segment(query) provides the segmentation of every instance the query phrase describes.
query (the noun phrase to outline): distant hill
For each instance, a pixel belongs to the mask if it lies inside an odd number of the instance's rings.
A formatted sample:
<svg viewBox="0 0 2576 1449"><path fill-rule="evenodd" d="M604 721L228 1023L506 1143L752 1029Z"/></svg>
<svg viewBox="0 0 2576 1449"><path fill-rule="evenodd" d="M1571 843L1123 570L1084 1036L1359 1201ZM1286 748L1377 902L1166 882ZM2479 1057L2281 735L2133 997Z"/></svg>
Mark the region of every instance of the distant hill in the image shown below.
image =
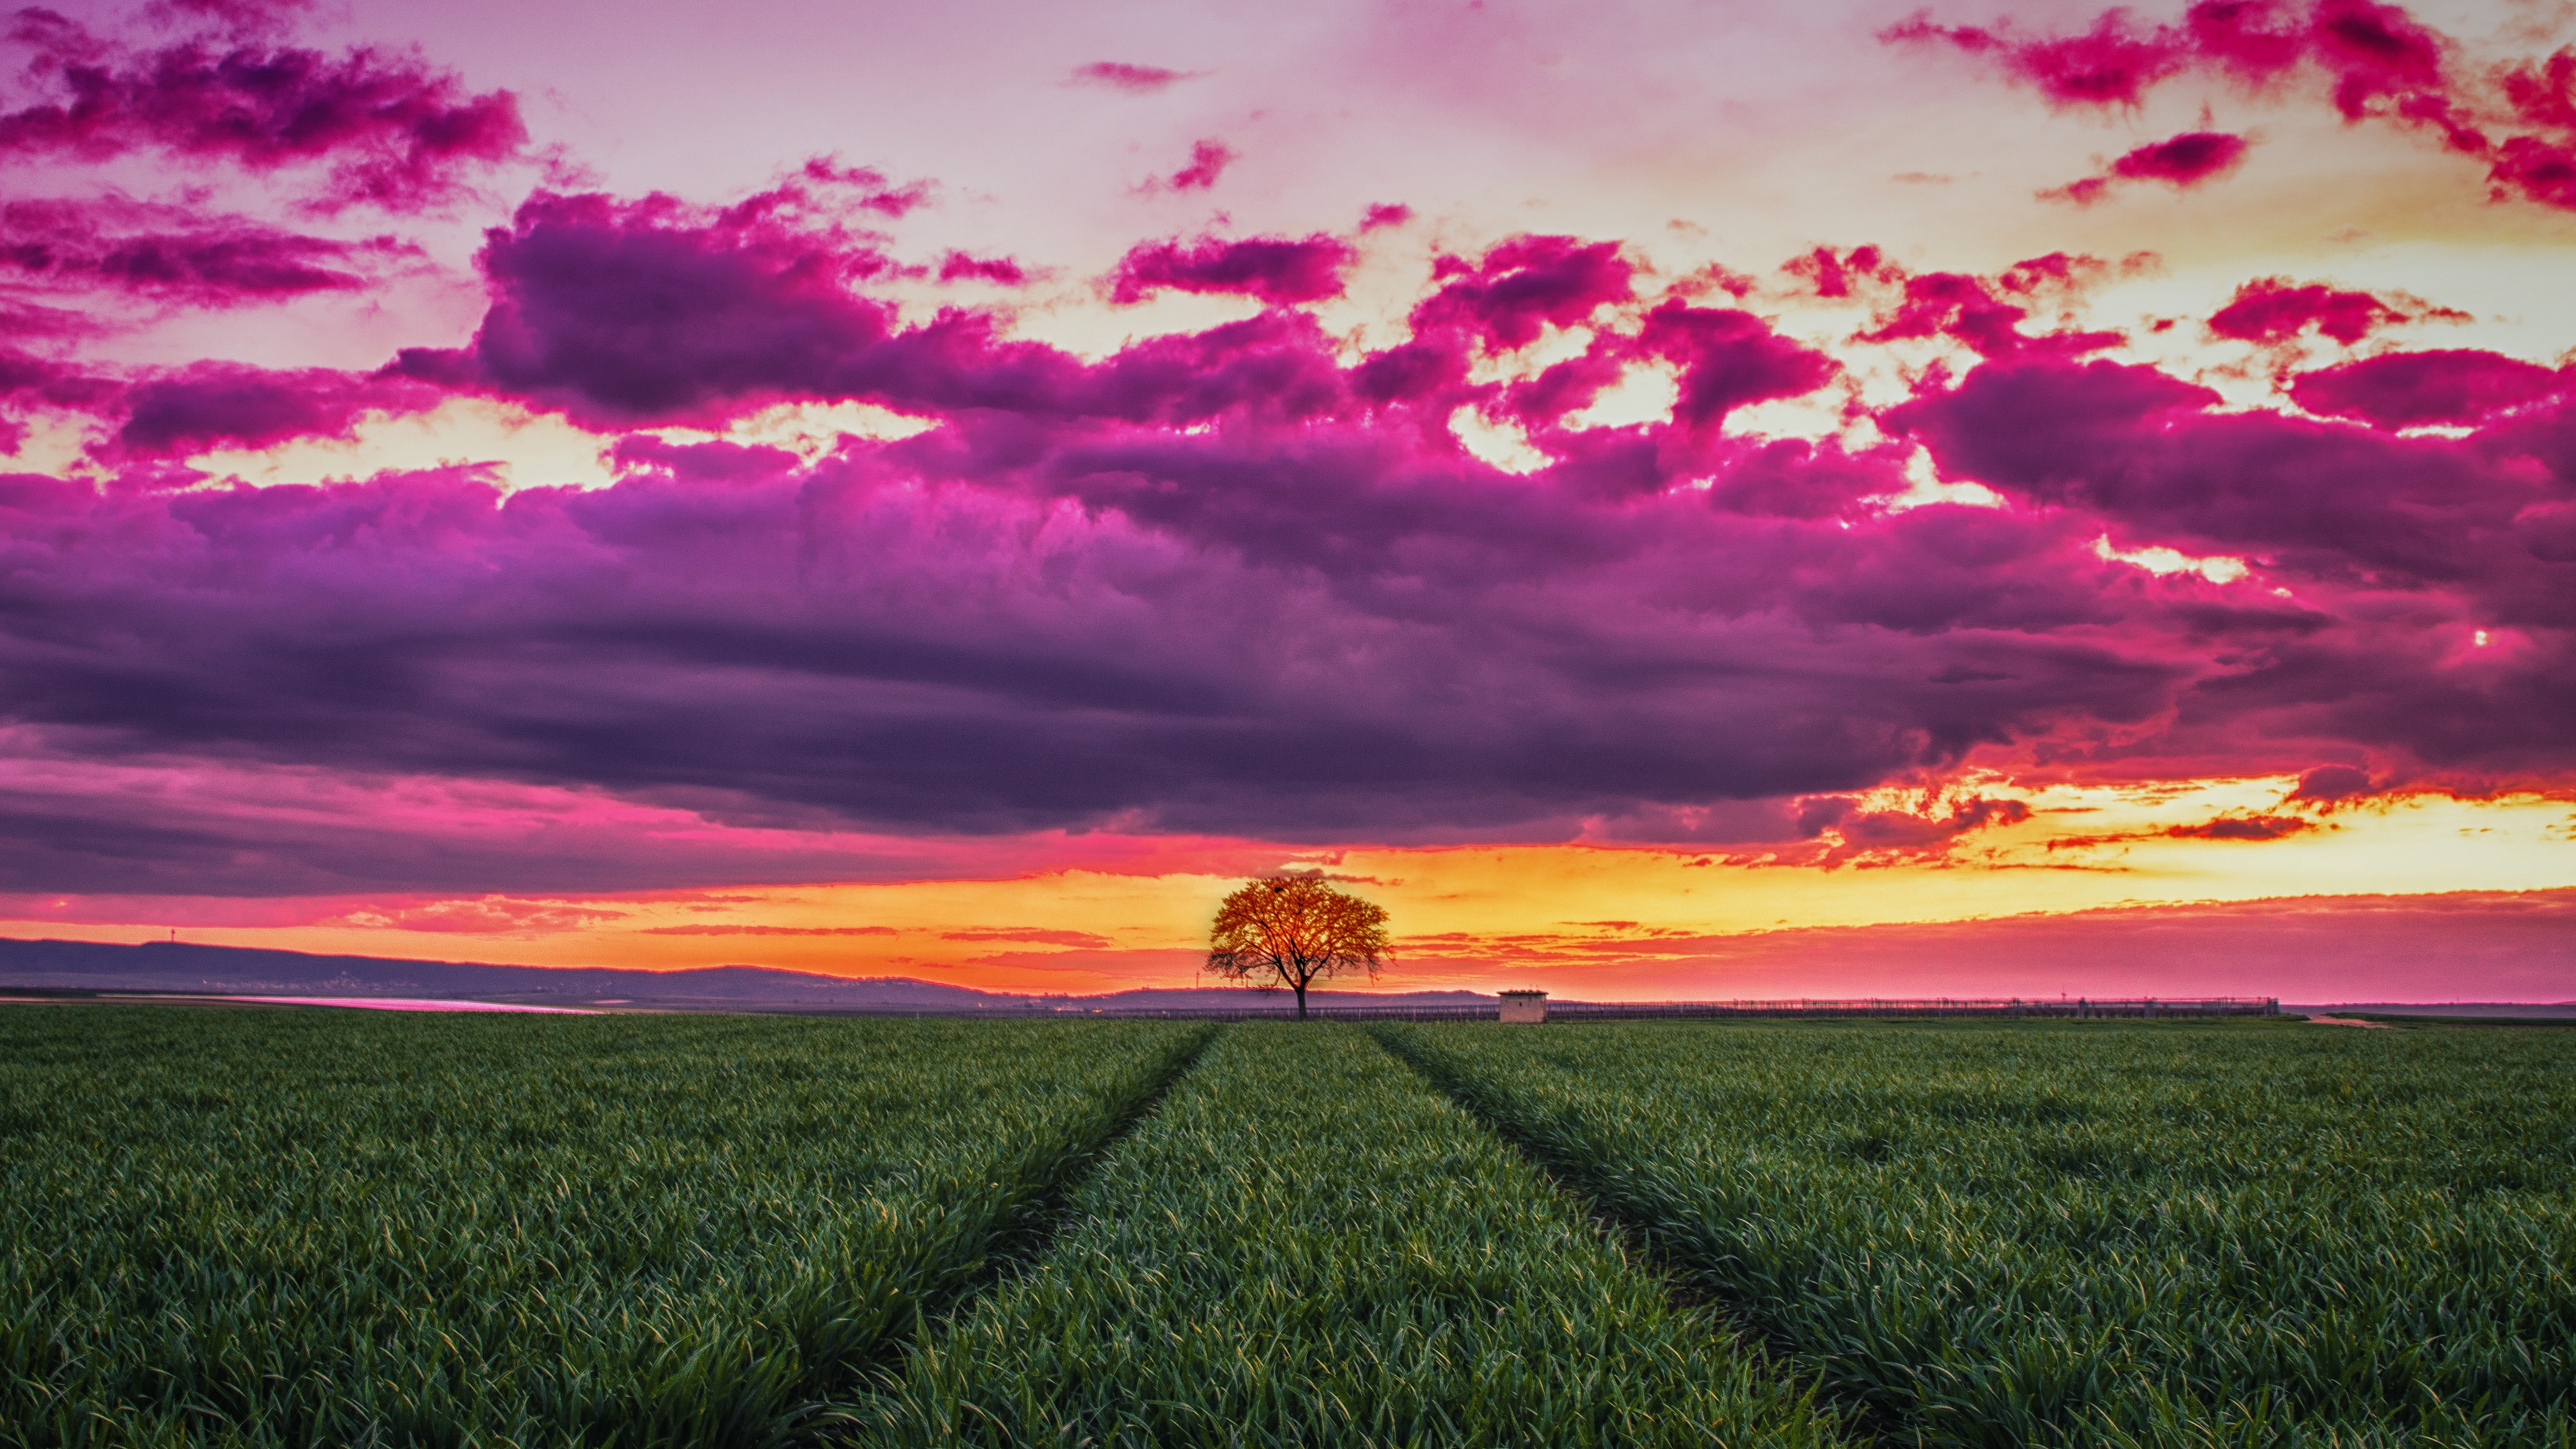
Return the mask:
<svg viewBox="0 0 2576 1449"><path fill-rule="evenodd" d="M905 1011L1204 1008L1293 1010L1293 995L1236 988L1142 989L1085 997L996 993L903 977L855 978L754 966L727 966L668 971L515 966L335 955L157 941L134 945L69 941L0 939L0 988L260 995L444 998L577 1003L616 1000L677 1006ZM1494 999L1468 990L1392 994L1310 991L1309 1004L1473 1004Z"/></svg>
<svg viewBox="0 0 2576 1449"><path fill-rule="evenodd" d="M935 1010L1025 1006L1028 999L907 978L849 978L752 966L728 966L672 971L514 966L349 956L165 942L130 945L63 941L0 940L0 987L237 994L454 998L607 998L724 1004Z"/></svg>

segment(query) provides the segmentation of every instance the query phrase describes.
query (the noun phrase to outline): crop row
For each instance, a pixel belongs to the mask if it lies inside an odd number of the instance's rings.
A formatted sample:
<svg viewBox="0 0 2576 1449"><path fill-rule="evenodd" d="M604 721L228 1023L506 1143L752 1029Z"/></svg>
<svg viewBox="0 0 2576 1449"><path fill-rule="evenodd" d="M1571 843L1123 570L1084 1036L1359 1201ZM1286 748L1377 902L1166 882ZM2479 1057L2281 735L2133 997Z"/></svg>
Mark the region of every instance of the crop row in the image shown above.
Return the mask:
<svg viewBox="0 0 2576 1449"><path fill-rule="evenodd" d="M1639 1024L1530 1032L1387 1026L1380 1037L1613 1215L1644 1231L1655 1250L1890 1439L1942 1445L2563 1445L2576 1441L2576 1061L2569 1034L2331 1033L2291 1026L1751 1027Z"/></svg>
<svg viewBox="0 0 2576 1449"><path fill-rule="evenodd" d="M0 1444L759 1445L793 1434L1024 1237L1032 1212L1187 1062L1206 1029L1158 1024L969 1023L645 1017L507 1019L24 1006L0 1013Z"/></svg>
<svg viewBox="0 0 2576 1449"><path fill-rule="evenodd" d="M2576 1096L2571 1035L2328 1033L2288 1026L1618 1024L1565 1028L1280 1025L1190 1026L637 1017L509 1019L29 1006L0 1013L0 1444L750 1445L819 1440L870 1444L1839 1444L1853 1435L1938 1445L2576 1444ZM1713 1308L1687 1307L1586 1214L1620 1217ZM1530 1157L1591 1196L1569 1199Z"/></svg>
<svg viewBox="0 0 2576 1449"><path fill-rule="evenodd" d="M1765 1372L1706 1316L1677 1306L1534 1168L1354 1027L1237 1025L1074 1195L1070 1223L1037 1268L980 1297L963 1316L918 1345L899 1376L851 1421L856 1438L886 1445L1825 1445L1840 1442L1832 1421Z"/></svg>

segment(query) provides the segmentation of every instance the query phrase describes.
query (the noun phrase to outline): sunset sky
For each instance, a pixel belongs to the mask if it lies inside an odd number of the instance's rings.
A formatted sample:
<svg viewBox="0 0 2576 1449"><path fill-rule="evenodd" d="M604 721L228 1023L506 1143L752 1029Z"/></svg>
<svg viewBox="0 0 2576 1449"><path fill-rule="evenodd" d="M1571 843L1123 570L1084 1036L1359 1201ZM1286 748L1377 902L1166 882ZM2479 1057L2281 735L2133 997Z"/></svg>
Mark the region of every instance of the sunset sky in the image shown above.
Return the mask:
<svg viewBox="0 0 2576 1449"><path fill-rule="evenodd" d="M2204 991L2383 1000L2576 999L2576 12L2552 3L1756 3L878 4L160 0L14 12L0 79L0 936L198 942L539 965L768 965L1056 992L1190 983L1216 900L1250 874L1319 869L1390 908L1400 949L1381 987L1538 985L1569 997Z"/></svg>

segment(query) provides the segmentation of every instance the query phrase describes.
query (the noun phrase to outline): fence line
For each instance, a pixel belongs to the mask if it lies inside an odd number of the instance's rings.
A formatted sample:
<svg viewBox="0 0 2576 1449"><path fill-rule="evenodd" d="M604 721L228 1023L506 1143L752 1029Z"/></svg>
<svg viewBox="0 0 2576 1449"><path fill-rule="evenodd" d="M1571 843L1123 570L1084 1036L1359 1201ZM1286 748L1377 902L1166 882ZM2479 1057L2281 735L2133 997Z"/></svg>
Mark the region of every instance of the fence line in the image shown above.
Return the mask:
<svg viewBox="0 0 2576 1449"><path fill-rule="evenodd" d="M1624 1003L1550 1001L1545 1012L1550 1022L1655 1019L1794 1018L2162 1019L2275 1016L2279 1011L2278 998L2224 997L2216 998L2034 999L1986 998L1676 1001ZM1499 1004L1447 1006L1360 1006L1337 1004L1309 1007L1309 1017L1337 1020L1457 1021L1495 1020ZM1057 1014L1128 1018L1227 1021L1293 1017L1293 1005L1270 1007L1170 1007L1056 1008Z"/></svg>

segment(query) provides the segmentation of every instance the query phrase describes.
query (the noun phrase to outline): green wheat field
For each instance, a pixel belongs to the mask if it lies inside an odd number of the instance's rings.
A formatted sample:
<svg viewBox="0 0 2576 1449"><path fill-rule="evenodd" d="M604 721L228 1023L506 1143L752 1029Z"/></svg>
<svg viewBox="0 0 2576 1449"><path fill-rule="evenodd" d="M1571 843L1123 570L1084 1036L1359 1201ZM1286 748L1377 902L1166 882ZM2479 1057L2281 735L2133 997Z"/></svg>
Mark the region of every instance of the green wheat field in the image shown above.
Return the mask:
<svg viewBox="0 0 2576 1449"><path fill-rule="evenodd" d="M2576 1445L2576 1031L2326 1030L2294 1022L1371 1024L954 1021L703 1016L494 1017L48 1005L0 1012L0 1446L1669 1445L2461 1446Z"/></svg>

